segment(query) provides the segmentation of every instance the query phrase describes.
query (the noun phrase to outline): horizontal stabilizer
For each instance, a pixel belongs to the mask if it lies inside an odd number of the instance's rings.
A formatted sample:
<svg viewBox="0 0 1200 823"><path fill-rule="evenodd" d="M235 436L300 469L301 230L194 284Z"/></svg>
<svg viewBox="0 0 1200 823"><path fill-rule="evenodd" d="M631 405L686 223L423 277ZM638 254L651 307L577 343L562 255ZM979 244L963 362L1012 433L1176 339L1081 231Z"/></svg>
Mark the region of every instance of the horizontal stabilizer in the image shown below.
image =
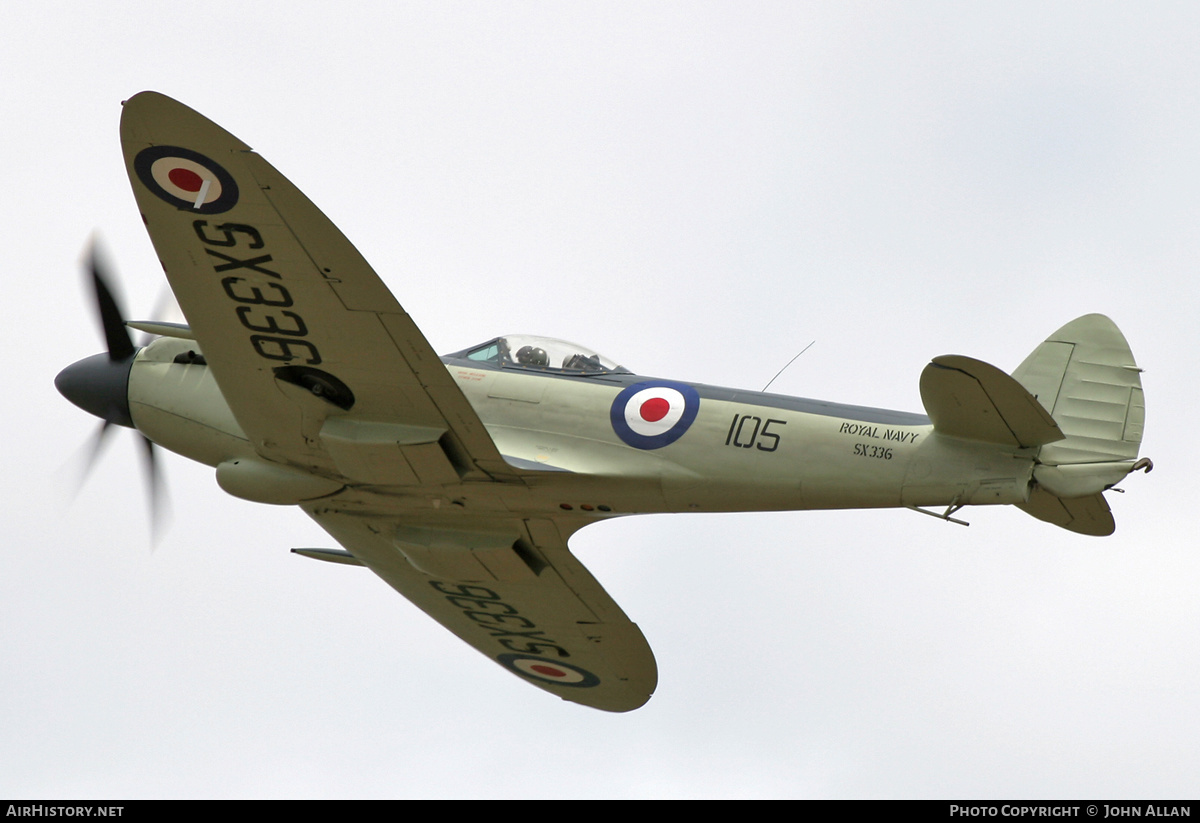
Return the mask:
<svg viewBox="0 0 1200 823"><path fill-rule="evenodd" d="M1064 435L1052 418L1033 395L1014 379L990 364L961 355L943 355L935 358L924 370L920 379L920 390L923 403L936 431L945 435L1015 447L1029 448L1060 440Z"/></svg>
<svg viewBox="0 0 1200 823"><path fill-rule="evenodd" d="M1109 536L1115 531L1115 522L1103 493L1098 492L1084 497L1060 498L1040 487L1034 486L1028 502L1016 505L1022 510L1038 519L1077 533L1092 536Z"/></svg>

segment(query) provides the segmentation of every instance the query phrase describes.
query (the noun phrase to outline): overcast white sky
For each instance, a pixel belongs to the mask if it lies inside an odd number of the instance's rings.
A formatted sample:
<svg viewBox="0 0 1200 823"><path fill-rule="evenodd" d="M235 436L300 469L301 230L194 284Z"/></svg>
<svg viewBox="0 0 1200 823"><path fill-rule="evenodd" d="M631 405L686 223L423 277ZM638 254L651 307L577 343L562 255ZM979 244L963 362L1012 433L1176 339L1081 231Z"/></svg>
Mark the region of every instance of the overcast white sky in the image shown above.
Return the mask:
<svg viewBox="0 0 1200 823"><path fill-rule="evenodd" d="M12 5L0 30L3 270L0 333L7 356L5 545L0 553L0 797L315 797L1194 797L1200 781L1200 606L1195 507L1200 179L1200 7L1186 3L327 3L50 2ZM900 511L632 518L585 529L572 546L646 634L660 662L660 689L643 710L616 716L560 702L487 662L369 574L289 555L288 547L333 545L299 510L258 506L224 496L207 468L165 456L174 520L152 551L133 436L120 432L72 503L72 462L96 426L52 388L60 367L103 348L77 266L89 233L99 230L119 267L129 314L150 314L164 282L125 178L118 140L119 101L145 88L172 95L232 130L298 184L357 244L440 352L518 330L579 340L645 374L757 389L811 339L817 343L778 380L773 391L920 412L917 377L932 355L961 352L1011 370L1046 335L1080 313L1106 312L1123 328L1145 373L1148 419L1144 451L1158 467L1110 497L1119 528L1111 539L1080 538L1009 509L968 510L969 529Z"/></svg>

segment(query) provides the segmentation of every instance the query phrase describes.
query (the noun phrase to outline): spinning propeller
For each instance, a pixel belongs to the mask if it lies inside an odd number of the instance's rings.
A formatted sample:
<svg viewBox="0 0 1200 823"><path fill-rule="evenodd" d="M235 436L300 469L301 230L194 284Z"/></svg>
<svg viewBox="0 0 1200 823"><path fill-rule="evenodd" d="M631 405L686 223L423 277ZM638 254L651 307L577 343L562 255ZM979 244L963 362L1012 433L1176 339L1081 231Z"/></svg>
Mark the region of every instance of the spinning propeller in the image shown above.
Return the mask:
<svg viewBox="0 0 1200 823"><path fill-rule="evenodd" d="M87 256L95 301L108 352L90 356L74 363L62 370L55 378L55 386L64 397L80 408L98 417L103 421L93 438L84 471L85 478L90 472L108 433L114 425L134 429L128 399L129 375L137 350L128 332L123 314L109 286L110 280L93 241ZM162 479L159 472L153 442L139 433L148 483L152 530L155 534L161 518Z"/></svg>

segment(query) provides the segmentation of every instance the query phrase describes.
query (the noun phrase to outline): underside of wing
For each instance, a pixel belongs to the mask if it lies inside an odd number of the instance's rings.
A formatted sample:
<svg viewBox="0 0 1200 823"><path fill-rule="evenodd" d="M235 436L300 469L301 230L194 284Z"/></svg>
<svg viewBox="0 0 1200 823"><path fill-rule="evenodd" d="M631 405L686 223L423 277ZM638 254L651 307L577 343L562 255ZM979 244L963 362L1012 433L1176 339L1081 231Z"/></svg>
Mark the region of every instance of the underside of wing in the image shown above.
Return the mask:
<svg viewBox="0 0 1200 823"><path fill-rule="evenodd" d="M121 126L123 150L137 202L171 286L228 405L260 457L360 484L425 485L512 478L516 473L502 459L473 409L415 324L352 244L294 185L236 137L182 104L154 92L144 92L125 102Z"/></svg>
<svg viewBox="0 0 1200 823"><path fill-rule="evenodd" d="M616 713L642 707L657 686L655 658L642 633L569 550L557 524L553 520L492 517L440 521L430 518L416 521L369 517L308 504L304 509L364 565L457 636L522 679L565 700Z"/></svg>

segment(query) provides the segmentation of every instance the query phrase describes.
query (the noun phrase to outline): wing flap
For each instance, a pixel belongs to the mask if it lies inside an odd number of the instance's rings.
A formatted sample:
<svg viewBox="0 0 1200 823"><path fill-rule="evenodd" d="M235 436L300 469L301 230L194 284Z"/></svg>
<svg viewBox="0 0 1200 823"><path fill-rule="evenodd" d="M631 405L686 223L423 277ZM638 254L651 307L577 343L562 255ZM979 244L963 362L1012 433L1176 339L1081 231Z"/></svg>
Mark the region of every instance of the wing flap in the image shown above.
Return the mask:
<svg viewBox="0 0 1200 823"><path fill-rule="evenodd" d="M658 681L654 656L643 635L552 530L514 519L484 518L472 526L418 525L307 506L308 513L359 560L404 596L467 643L524 680L563 699L607 711L622 712L638 708L649 699Z"/></svg>

